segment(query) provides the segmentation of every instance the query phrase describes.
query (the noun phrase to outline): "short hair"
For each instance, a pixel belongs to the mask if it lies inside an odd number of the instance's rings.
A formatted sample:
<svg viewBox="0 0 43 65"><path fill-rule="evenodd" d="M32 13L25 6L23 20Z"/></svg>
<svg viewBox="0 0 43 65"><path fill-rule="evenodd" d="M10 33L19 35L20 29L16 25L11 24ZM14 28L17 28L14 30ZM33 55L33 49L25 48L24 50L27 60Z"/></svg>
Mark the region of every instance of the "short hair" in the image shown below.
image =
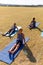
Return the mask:
<svg viewBox="0 0 43 65"><path fill-rule="evenodd" d="M13 24L16 25L16 23Z"/></svg>
<svg viewBox="0 0 43 65"><path fill-rule="evenodd" d="M19 31L23 31L22 27L20 30L19 28Z"/></svg>
<svg viewBox="0 0 43 65"><path fill-rule="evenodd" d="M32 19L35 20L35 17Z"/></svg>

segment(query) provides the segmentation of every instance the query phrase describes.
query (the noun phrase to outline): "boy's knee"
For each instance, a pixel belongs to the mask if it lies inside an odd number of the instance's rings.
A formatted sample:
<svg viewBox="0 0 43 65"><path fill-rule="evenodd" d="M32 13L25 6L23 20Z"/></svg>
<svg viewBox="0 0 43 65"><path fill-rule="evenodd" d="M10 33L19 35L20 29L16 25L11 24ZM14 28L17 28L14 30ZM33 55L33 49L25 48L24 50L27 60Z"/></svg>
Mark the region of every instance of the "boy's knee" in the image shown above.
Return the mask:
<svg viewBox="0 0 43 65"><path fill-rule="evenodd" d="M18 47L21 45L17 44L17 48Z"/></svg>

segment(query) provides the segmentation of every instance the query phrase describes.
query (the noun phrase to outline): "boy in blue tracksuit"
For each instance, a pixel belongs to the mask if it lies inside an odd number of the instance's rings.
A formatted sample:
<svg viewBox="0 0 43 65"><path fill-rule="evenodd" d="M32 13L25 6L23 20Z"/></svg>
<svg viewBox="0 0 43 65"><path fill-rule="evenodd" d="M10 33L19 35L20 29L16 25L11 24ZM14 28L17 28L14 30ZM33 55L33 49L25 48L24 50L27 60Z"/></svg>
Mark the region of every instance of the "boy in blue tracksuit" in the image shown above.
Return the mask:
<svg viewBox="0 0 43 65"><path fill-rule="evenodd" d="M36 27L36 22L34 17L33 20L32 19L30 26L29 24L29 29L37 28Z"/></svg>
<svg viewBox="0 0 43 65"><path fill-rule="evenodd" d="M9 34L9 38L14 32L15 34L16 28L17 28L18 31L17 25L16 27L16 24L15 22L14 24L10 30L5 34L1 34L4 36L7 36L5 35Z"/></svg>
<svg viewBox="0 0 43 65"><path fill-rule="evenodd" d="M23 31L22 33L23 29L20 29L17 34L17 37L16 44L14 44L14 45L8 52L12 54L14 54L17 50L23 43L23 39L24 40L24 44L26 44L25 41L25 37Z"/></svg>

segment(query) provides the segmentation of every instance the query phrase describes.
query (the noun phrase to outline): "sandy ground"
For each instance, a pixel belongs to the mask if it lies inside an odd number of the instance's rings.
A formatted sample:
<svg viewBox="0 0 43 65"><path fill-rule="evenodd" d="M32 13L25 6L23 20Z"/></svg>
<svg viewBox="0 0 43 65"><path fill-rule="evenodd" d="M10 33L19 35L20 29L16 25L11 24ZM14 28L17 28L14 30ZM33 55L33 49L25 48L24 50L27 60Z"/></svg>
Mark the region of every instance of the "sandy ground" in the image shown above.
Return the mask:
<svg viewBox="0 0 43 65"><path fill-rule="evenodd" d="M4 32L3 33L9 30L11 26L12 26L14 22L18 23L16 24L22 26L24 34L25 34L25 37L30 37L30 41L27 43L28 47L27 51L28 49L27 53L28 51L28 53L27 57L24 53L24 50L22 50L18 56L11 65L43 65L43 38L39 35L42 33L38 30L37 29L33 30L30 31L27 27L30 23L33 17L35 17L37 22L40 22L39 28L43 29L43 7L35 7L37 8L33 7L0 7L0 32ZM3 37L0 33L0 50L4 49L11 41L17 37L17 35L16 35L11 39L7 37ZM9 65L5 63L0 61L0 65Z"/></svg>

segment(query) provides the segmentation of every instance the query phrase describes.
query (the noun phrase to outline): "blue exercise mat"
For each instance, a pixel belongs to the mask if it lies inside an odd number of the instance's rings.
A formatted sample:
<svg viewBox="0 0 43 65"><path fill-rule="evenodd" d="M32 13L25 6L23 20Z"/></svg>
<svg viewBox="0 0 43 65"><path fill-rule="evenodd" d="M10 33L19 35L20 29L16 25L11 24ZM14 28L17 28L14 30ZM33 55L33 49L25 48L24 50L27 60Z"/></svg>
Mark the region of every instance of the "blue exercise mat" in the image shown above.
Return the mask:
<svg viewBox="0 0 43 65"><path fill-rule="evenodd" d="M41 32L41 37L43 37L43 32Z"/></svg>
<svg viewBox="0 0 43 65"><path fill-rule="evenodd" d="M0 52L0 61L2 61L8 64L11 64L13 61L18 55L23 48L25 46L22 44L20 48L19 46L19 49L15 52L16 53L12 55L8 53L8 50L16 43L16 39L14 40L7 46L1 51ZM26 40L27 43L29 40L29 38L25 38Z"/></svg>

